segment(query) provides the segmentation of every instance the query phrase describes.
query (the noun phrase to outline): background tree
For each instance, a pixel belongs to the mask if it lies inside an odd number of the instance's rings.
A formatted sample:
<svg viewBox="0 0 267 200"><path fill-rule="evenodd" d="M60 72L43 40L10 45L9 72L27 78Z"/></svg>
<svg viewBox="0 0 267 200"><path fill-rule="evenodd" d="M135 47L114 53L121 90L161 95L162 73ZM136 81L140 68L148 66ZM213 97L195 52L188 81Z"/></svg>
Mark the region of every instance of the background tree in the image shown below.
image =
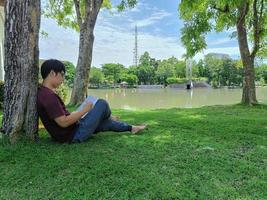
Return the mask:
<svg viewBox="0 0 267 200"><path fill-rule="evenodd" d="M207 54L204 58L204 60L203 67L201 67L202 73L202 77L206 77L208 78L208 82L211 83L212 86L216 88L223 86L239 86L242 84L243 70L242 62L236 61L234 61L228 57L219 58L215 56L213 55L215 54Z"/></svg>
<svg viewBox="0 0 267 200"><path fill-rule="evenodd" d="M156 60L155 58L150 58L150 66L152 66L156 72L158 66L160 62L160 60Z"/></svg>
<svg viewBox="0 0 267 200"><path fill-rule="evenodd" d="M133 74L137 75L136 74L137 68L136 66L129 66L128 71L128 73Z"/></svg>
<svg viewBox="0 0 267 200"><path fill-rule="evenodd" d="M266 24L267 20L267 4L266 0L242 0L244 1L236 0L228 1L220 0L216 1L212 0L200 0L190 1L182 0L179 7L181 17L185 22L184 27L182 30L182 41L187 50L187 57L192 57L206 47L205 34L213 29L219 32L234 27L236 28L236 33L239 45L240 53L244 68L244 80L242 102L246 104L257 104L255 88L255 82L254 61L259 50L263 49L267 39L266 34L267 28ZM252 49L249 49L249 41L248 39L249 35L252 42Z"/></svg>
<svg viewBox="0 0 267 200"><path fill-rule="evenodd" d="M262 47L259 52L258 55L260 58L267 58L267 41Z"/></svg>
<svg viewBox="0 0 267 200"><path fill-rule="evenodd" d="M9 136L11 142L15 142L20 135L25 135L33 140L37 134L38 128L36 102L38 78L38 71L39 49L38 43L40 23L40 0L27 0L23 1L9 0L5 2L5 29L4 52L5 59L4 60L5 77L4 96L4 104L2 128L3 133Z"/></svg>
<svg viewBox="0 0 267 200"><path fill-rule="evenodd" d="M124 73L121 78L121 80L127 82L128 84L128 85L132 86L137 84L138 82L138 77L134 74L129 73L129 74Z"/></svg>
<svg viewBox="0 0 267 200"><path fill-rule="evenodd" d="M151 63L155 63L155 61L153 60L151 60L151 58L148 52L144 52L144 54L140 56L139 63L140 63L136 69L136 76L138 77L139 83L140 84L152 84L154 83L155 75L155 67L151 66Z"/></svg>
<svg viewBox="0 0 267 200"><path fill-rule="evenodd" d="M213 87L217 88L221 86L222 85L221 83L222 79L221 75L223 70L223 63L222 59L220 59L211 54L207 54L204 58L204 62L205 66L209 72L207 77L209 82Z"/></svg>
<svg viewBox="0 0 267 200"><path fill-rule="evenodd" d="M201 58L196 65L197 71L197 77L210 77L209 71L207 67L205 67L204 62Z"/></svg>
<svg viewBox="0 0 267 200"><path fill-rule="evenodd" d="M163 60L159 65L157 70L156 72L156 76L160 83L161 84L167 85L167 78L172 77L174 77L175 73L175 68L173 64L175 64L171 61L173 60Z"/></svg>
<svg viewBox="0 0 267 200"><path fill-rule="evenodd" d="M155 72L153 67L149 65L139 65L136 70L136 74L138 78L139 82L139 84L145 84L145 85L149 84L153 84L154 82Z"/></svg>
<svg viewBox="0 0 267 200"><path fill-rule="evenodd" d="M186 65L185 61L177 61L177 63L175 65L175 76L181 78L185 78L186 74Z"/></svg>
<svg viewBox="0 0 267 200"><path fill-rule="evenodd" d="M0 81L0 109L3 109L4 95L4 81Z"/></svg>
<svg viewBox="0 0 267 200"><path fill-rule="evenodd" d="M242 86L243 82L243 70L244 72L243 68L242 61L238 60L236 61L232 61L231 74L230 72L229 79L229 86ZM239 64L237 63L241 63L241 65Z"/></svg>
<svg viewBox="0 0 267 200"><path fill-rule="evenodd" d="M151 58L148 52L146 50L142 56L141 54L139 61L140 65L145 66L150 66L151 62Z"/></svg>
<svg viewBox="0 0 267 200"><path fill-rule="evenodd" d="M195 60L192 60L192 77L197 77L198 76L198 72L197 63Z"/></svg>
<svg viewBox="0 0 267 200"><path fill-rule="evenodd" d="M121 82L121 75L125 68L122 64L107 63L102 66L102 72L104 73L105 77L109 77L109 80L113 82L114 86L117 83Z"/></svg>
<svg viewBox="0 0 267 200"><path fill-rule="evenodd" d="M92 58L92 54L94 38L94 29L98 14L101 8L111 8L112 6L110 0L49 0L45 10L45 16L50 17L56 19L57 23L61 26L68 27L80 32L79 47L79 52L78 59L72 92L71 97L70 104L78 104L82 102L87 94L87 92L89 81L89 75L91 66ZM134 7L138 0L122 0L117 9L122 10L126 7Z"/></svg>
<svg viewBox="0 0 267 200"><path fill-rule="evenodd" d="M235 62L231 59L230 58L226 58L222 60L223 62L223 67L221 73L221 83L222 85L230 87L231 86L240 86L240 85L242 82L242 74L238 69ZM243 69L241 68L240 68L241 70Z"/></svg>
<svg viewBox="0 0 267 200"><path fill-rule="evenodd" d="M74 64L68 61L65 61L63 62L66 68L65 81L66 82L67 86L71 88L73 85L75 73L75 66L73 65Z"/></svg>
<svg viewBox="0 0 267 200"><path fill-rule="evenodd" d="M267 64L262 64L262 65L256 68L256 80L259 81L263 81L266 85L267 83Z"/></svg>
<svg viewBox="0 0 267 200"><path fill-rule="evenodd" d="M100 87L100 86L104 81L105 78L103 73L101 69L94 67L91 68L90 77L89 75L90 79L90 84L95 85L98 87Z"/></svg>

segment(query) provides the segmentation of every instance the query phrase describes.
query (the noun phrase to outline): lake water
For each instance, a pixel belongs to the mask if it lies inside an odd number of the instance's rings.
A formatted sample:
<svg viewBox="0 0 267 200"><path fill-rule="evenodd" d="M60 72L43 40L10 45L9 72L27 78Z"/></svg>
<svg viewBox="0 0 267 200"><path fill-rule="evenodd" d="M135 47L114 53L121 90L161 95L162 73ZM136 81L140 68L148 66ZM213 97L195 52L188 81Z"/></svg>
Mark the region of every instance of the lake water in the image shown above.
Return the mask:
<svg viewBox="0 0 267 200"><path fill-rule="evenodd" d="M107 100L112 108L118 108L134 110L135 109L145 109L168 108L178 107L181 108L191 108L204 106L209 105L220 105L235 104L241 102L242 93L242 89L222 89L200 88L195 88L191 90L179 89L168 89L170 88L162 89L117 89L89 89L89 95L93 95ZM267 87L256 88L257 96L257 100L261 103L267 104Z"/></svg>

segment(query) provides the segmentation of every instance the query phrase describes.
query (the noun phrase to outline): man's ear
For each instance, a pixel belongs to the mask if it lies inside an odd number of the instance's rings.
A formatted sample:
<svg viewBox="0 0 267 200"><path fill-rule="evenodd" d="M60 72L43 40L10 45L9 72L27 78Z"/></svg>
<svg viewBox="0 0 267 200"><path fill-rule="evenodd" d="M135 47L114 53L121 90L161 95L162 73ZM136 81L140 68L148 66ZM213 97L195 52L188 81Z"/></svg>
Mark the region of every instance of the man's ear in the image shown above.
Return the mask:
<svg viewBox="0 0 267 200"><path fill-rule="evenodd" d="M57 74L52 70L51 70L49 74L49 75L54 76Z"/></svg>

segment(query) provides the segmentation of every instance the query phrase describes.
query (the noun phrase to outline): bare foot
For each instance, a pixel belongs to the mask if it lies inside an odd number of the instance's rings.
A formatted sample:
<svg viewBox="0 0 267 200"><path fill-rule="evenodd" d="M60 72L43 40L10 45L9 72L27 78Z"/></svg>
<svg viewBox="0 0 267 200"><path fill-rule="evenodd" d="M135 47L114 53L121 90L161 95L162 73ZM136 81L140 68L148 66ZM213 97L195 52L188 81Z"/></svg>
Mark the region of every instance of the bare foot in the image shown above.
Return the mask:
<svg viewBox="0 0 267 200"><path fill-rule="evenodd" d="M118 116L111 116L111 119L114 121L119 121L120 117Z"/></svg>
<svg viewBox="0 0 267 200"><path fill-rule="evenodd" d="M148 126L144 125L141 125L137 126L132 126L131 134L132 132L132 134L136 134L140 132L146 128Z"/></svg>

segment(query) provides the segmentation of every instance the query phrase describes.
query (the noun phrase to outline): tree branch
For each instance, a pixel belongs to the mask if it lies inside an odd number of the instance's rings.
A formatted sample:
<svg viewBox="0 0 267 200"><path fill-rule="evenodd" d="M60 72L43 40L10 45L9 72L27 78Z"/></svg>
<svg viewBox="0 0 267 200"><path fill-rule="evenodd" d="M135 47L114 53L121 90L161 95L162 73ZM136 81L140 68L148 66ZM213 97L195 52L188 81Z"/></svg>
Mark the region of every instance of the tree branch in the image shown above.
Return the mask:
<svg viewBox="0 0 267 200"><path fill-rule="evenodd" d="M260 21L262 17L263 7L263 0L261 2L260 12L258 15L257 4L257 0L254 0L253 5L253 25L254 31L253 35L254 39L254 44L253 49L251 55L252 58L255 58L256 54L258 52L260 45L259 47L260 37L260 30L261 32L260 25Z"/></svg>
<svg viewBox="0 0 267 200"><path fill-rule="evenodd" d="M92 12L97 13L98 13L100 9L103 2L103 0L93 0L92 3L92 7L91 5Z"/></svg>
<svg viewBox="0 0 267 200"><path fill-rule="evenodd" d="M212 8L219 11L224 13L228 13L230 10L229 6L227 3L223 9L221 8L219 8L215 5L212 6Z"/></svg>
<svg viewBox="0 0 267 200"><path fill-rule="evenodd" d="M263 15L264 1L265 0L262 0L261 3L261 7L259 19L261 22Z"/></svg>
<svg viewBox="0 0 267 200"><path fill-rule="evenodd" d="M63 9L64 8L64 4L63 6L64 3L63 0L60 0L58 4L58 9L59 11Z"/></svg>
<svg viewBox="0 0 267 200"><path fill-rule="evenodd" d="M238 19L237 26L239 26L239 24L244 22L245 18L245 17L247 14L249 10L249 2L247 2L246 1L245 6L242 7L244 8L240 8L238 9L242 12L240 12L240 17Z"/></svg>
<svg viewBox="0 0 267 200"><path fill-rule="evenodd" d="M104 0L96 0L95 7L94 7L97 13L98 13L102 5L103 1Z"/></svg>
<svg viewBox="0 0 267 200"><path fill-rule="evenodd" d="M94 0L85 0L85 17L85 21L88 21L86 18L89 18L90 12L92 12L92 1Z"/></svg>
<svg viewBox="0 0 267 200"><path fill-rule="evenodd" d="M82 19L80 9L80 1L78 0L74 0L75 8L77 17L77 21L80 29L81 29L82 23Z"/></svg>
<svg viewBox="0 0 267 200"><path fill-rule="evenodd" d="M5 0L0 0L0 6L4 6L5 2Z"/></svg>

